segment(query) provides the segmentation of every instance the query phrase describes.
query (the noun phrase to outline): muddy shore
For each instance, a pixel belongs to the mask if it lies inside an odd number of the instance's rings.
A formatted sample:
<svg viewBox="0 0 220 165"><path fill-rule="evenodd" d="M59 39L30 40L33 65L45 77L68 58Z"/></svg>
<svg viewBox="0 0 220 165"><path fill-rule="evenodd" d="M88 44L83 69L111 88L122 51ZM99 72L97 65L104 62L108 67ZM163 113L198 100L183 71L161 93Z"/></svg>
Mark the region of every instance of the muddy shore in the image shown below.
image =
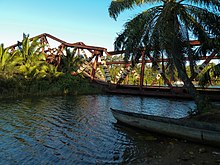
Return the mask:
<svg viewBox="0 0 220 165"><path fill-rule="evenodd" d="M210 145L199 143L189 141L182 139L174 138L166 136L150 133L150 135L146 134L146 130L135 130L138 131L137 136L140 132L140 137L136 136L146 142L148 144L145 146L140 146L144 152L144 147L147 148L147 152L141 156L142 158L141 160L137 160L129 163L133 164L137 164L162 165L220 165L220 148L214 145ZM200 115L192 118L198 121L204 121L210 123L220 124L220 110L215 111ZM136 128L131 128L134 129Z"/></svg>
<svg viewBox="0 0 220 165"><path fill-rule="evenodd" d="M141 164L160 165L220 165L220 148L213 146L205 145L191 142L184 140L168 138L164 139L166 140L162 140L157 144L154 143L155 146L150 146L153 148L147 155L148 159L144 162Z"/></svg>

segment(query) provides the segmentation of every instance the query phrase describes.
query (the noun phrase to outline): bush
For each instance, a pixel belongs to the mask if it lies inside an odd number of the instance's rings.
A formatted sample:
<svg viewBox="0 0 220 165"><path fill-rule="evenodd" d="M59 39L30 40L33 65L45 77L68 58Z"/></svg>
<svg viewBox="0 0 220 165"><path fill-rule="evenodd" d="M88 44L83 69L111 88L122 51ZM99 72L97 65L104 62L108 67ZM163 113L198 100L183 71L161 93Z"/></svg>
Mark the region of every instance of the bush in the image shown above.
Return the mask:
<svg viewBox="0 0 220 165"><path fill-rule="evenodd" d="M60 95L71 95L90 94L94 94L101 93L101 90L90 83L88 79L85 79L79 76L72 76L69 74L64 74L60 76L47 79L35 79L29 80L22 78L0 79L0 98L12 98L28 96L41 96Z"/></svg>

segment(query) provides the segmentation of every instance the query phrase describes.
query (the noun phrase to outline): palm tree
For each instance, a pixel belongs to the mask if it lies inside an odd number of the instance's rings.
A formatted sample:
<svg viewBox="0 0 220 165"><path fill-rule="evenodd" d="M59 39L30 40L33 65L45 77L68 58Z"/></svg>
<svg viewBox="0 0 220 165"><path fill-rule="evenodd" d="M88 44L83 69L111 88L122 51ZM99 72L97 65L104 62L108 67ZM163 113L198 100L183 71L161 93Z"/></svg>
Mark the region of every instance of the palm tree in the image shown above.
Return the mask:
<svg viewBox="0 0 220 165"><path fill-rule="evenodd" d="M66 54L62 56L61 61L60 67L62 71L62 72L66 73L67 72L69 73L70 72L77 67L79 66L76 66L80 63L82 63L82 59L81 56L78 55L77 57L77 48L73 48L72 50L69 48L65 48L65 50Z"/></svg>
<svg viewBox="0 0 220 165"><path fill-rule="evenodd" d="M35 38L31 41L28 35L24 35L24 37L19 48L19 53L23 60L21 65L19 65L18 72L20 74L24 76L25 78L26 79L31 80L35 79L44 78L46 77L49 78L53 76L57 77L58 76L60 75L60 72L57 72L57 68L54 66L46 62L46 57L44 53L41 50L44 45L42 45L37 37Z"/></svg>
<svg viewBox="0 0 220 165"><path fill-rule="evenodd" d="M188 56L190 60L191 71L193 75L195 64L192 47L191 49L188 41L193 38L199 40L202 44L200 52L206 53L207 51L216 50L219 42L220 30L220 18L219 14L220 8L220 2L217 0L142 0L115 0L111 2L109 9L109 13L112 18L116 19L122 11L146 4L155 3L153 7L147 9L132 19L125 23L123 31L118 36L115 41L115 50L125 49L127 57L133 56L134 59L139 59L141 54L135 50L146 48L146 54L149 53L153 56L157 57L159 52L165 52L167 57L170 59L177 69L179 77L184 81L185 86L189 91L189 92L195 99L198 109L198 104L201 97L198 95L194 86L186 73L185 63L183 58Z"/></svg>
<svg viewBox="0 0 220 165"><path fill-rule="evenodd" d="M18 65L22 64L23 58L19 56L19 51L17 51L9 52L9 48L5 49L4 50L4 46L2 43L0 46L0 75L7 79L13 77L16 72L17 68L18 70Z"/></svg>

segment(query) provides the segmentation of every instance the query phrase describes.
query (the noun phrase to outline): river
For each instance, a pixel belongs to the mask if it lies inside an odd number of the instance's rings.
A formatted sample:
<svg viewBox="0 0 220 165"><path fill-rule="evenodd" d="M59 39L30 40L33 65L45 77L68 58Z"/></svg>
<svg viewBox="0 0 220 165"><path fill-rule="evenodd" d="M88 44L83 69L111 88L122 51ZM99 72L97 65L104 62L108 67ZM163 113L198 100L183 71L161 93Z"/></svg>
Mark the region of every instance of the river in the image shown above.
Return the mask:
<svg viewBox="0 0 220 165"><path fill-rule="evenodd" d="M149 145L153 143L157 144L159 139L164 137L129 128L118 123L111 114L110 107L130 111L169 117L181 118L187 115L187 112L195 106L193 101L186 101L145 97L114 95L87 95L85 96L47 97L18 99L14 100L1 100L0 103L0 164L63 164L122 164L130 162L136 163L145 161L147 159L146 154L150 152Z"/></svg>

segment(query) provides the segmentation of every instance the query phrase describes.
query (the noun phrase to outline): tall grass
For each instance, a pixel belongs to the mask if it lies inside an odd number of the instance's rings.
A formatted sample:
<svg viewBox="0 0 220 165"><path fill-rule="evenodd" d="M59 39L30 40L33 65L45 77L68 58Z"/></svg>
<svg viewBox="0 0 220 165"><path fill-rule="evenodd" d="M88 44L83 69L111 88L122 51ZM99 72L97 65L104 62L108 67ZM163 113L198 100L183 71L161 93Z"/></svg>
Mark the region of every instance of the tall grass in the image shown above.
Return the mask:
<svg viewBox="0 0 220 165"><path fill-rule="evenodd" d="M71 95L92 94L97 94L102 92L101 89L91 84L88 79L83 79L82 77L78 76L72 76L69 74L63 74L63 75L56 77L55 77L48 79L37 79L27 80L23 78L18 78L12 77L14 78L6 79L0 78L0 98L14 98L32 96L46 96L67 95Z"/></svg>

